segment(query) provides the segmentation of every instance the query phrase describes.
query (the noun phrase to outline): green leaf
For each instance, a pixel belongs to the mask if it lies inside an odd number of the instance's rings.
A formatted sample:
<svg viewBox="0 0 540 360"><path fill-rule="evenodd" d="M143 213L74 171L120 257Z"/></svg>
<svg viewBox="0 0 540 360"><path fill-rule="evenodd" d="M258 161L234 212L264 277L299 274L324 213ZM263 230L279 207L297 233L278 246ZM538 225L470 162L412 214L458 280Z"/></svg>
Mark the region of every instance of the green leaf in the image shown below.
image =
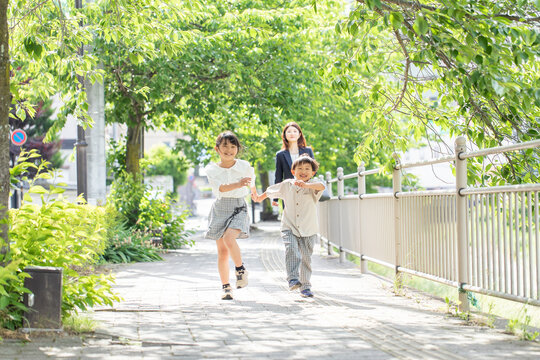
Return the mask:
<svg viewBox="0 0 540 360"><path fill-rule="evenodd" d="M390 15L390 20L394 28L399 28L402 24L404 20L403 15L400 13L396 12L392 12Z"/></svg>
<svg viewBox="0 0 540 360"><path fill-rule="evenodd" d="M65 189L57 187L52 187L51 191L49 192L52 194L60 194L65 192Z"/></svg>
<svg viewBox="0 0 540 360"><path fill-rule="evenodd" d="M499 84L499 82L494 79L492 79L491 82L491 84L496 94L500 96L504 95L505 91L505 88Z"/></svg>
<svg viewBox="0 0 540 360"><path fill-rule="evenodd" d="M48 194L48 190L46 190L43 186L39 185L35 185L31 187L30 188L28 191L29 193L40 194Z"/></svg>
<svg viewBox="0 0 540 360"><path fill-rule="evenodd" d="M482 36L481 36L479 37L478 38L478 42L483 49L486 50L488 45L488 41L486 37Z"/></svg>
<svg viewBox="0 0 540 360"><path fill-rule="evenodd" d="M337 22L335 26L335 32L338 34L342 33L341 32L341 27L340 22Z"/></svg>
<svg viewBox="0 0 540 360"><path fill-rule="evenodd" d="M483 57L480 55L476 55L478 56L475 56L474 60L477 64L482 65L483 63Z"/></svg>
<svg viewBox="0 0 540 360"><path fill-rule="evenodd" d="M129 56L130 61L135 65L139 64L138 63L139 57L134 53L130 53Z"/></svg>
<svg viewBox="0 0 540 360"><path fill-rule="evenodd" d="M358 34L358 24L354 20L350 25L348 29L350 34L354 37L355 36Z"/></svg>
<svg viewBox="0 0 540 360"><path fill-rule="evenodd" d="M10 298L6 296L1 296L0 299L0 310L2 310L6 308L10 301Z"/></svg>
<svg viewBox="0 0 540 360"><path fill-rule="evenodd" d="M413 28L417 34L422 35L426 34L428 31L429 30L429 26L425 19L421 16L417 16L413 25Z"/></svg>
<svg viewBox="0 0 540 360"><path fill-rule="evenodd" d="M527 30L522 31L522 37L524 42L527 46L531 46L535 41L537 36L535 31L527 29Z"/></svg>

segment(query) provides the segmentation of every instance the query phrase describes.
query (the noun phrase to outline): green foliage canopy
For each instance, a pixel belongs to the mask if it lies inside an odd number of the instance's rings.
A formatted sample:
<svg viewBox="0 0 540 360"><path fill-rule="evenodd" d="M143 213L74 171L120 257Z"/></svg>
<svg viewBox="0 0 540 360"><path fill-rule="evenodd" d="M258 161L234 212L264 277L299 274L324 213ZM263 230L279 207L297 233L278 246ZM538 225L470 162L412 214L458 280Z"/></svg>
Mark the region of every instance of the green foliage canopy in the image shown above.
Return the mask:
<svg viewBox="0 0 540 360"><path fill-rule="evenodd" d="M336 56L327 66L326 70L335 88L353 98L360 98L367 102L367 108L359 116L373 130L365 134L357 155L359 159L364 159L373 149L382 148L398 150L405 150L412 139L438 139L441 132L451 136L466 135L473 146L490 147L539 138L540 80L539 66L540 34L538 29L540 11L538 1L480 1L474 0L434 1L362 0L356 2L347 17L336 23L335 30L349 40L348 50ZM496 183L508 180L529 182L539 173L533 166L539 159L537 152L523 152L507 156L498 172L487 175L487 179Z"/></svg>
<svg viewBox="0 0 540 360"><path fill-rule="evenodd" d="M286 122L295 121L302 126L308 142L314 149L316 158L321 162L321 172L332 171L335 175L336 167L341 166L356 172L356 164L352 156L361 136L368 130L356 115L366 105L362 100L344 98L335 93L326 79L320 77L318 72L327 61L328 54L336 52L336 45L343 48L347 42L334 33L334 25L344 5L337 1L320 2L316 12L309 6L307 1L280 2L278 7L272 2L235 2L235 6L215 5L219 16L203 22L201 28L213 41L197 45L185 56L200 56L201 61L196 61L191 74L185 77L197 80L186 87L186 105L182 123L182 130L191 137L191 141L181 140L178 145L194 163L209 161L215 155L212 150L217 134L226 129L234 131L246 146L246 152L242 156L261 170L270 170L274 168L274 155L281 147L281 131ZM221 74L221 78L210 81L211 74ZM210 74L198 80L195 74ZM375 154L370 160L377 162Z"/></svg>

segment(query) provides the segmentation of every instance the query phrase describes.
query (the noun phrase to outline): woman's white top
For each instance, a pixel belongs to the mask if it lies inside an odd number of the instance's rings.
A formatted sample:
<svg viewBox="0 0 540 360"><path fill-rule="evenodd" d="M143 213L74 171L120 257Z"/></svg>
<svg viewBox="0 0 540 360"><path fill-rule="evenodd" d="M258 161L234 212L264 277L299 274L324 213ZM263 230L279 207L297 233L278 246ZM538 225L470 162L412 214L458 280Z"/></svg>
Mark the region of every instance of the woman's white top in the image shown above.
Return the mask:
<svg viewBox="0 0 540 360"><path fill-rule="evenodd" d="M294 163L299 156L299 153L295 153L295 154L289 152L290 156L292 161L291 164Z"/></svg>
<svg viewBox="0 0 540 360"><path fill-rule="evenodd" d="M218 199L223 198L242 198L250 194L250 189L246 186L226 192L219 191L219 187L222 185L231 184L237 182L243 178L250 177L251 179L250 187L255 187L255 175L254 168L245 160L236 159L235 164L229 168L225 168L221 167L215 163L211 163L204 168L210 185L214 194Z"/></svg>

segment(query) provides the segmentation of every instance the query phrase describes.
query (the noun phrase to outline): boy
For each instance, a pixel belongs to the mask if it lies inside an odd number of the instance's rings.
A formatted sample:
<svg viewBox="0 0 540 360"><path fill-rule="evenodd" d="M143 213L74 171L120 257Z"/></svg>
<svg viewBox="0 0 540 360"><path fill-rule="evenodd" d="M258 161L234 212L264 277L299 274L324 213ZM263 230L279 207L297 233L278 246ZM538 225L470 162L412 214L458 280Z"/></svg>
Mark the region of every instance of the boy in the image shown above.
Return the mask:
<svg viewBox="0 0 540 360"><path fill-rule="evenodd" d="M303 154L293 162L291 171L295 179L287 179L280 183L271 186L262 194L253 196L254 201L260 202L267 198L281 198L285 205L281 223L282 238L286 248L286 262L287 278L290 291L300 288L302 297L313 297L310 281L311 273L311 258L318 231L318 223L316 205L326 186L317 179L312 179L318 170L319 164L307 154Z"/></svg>

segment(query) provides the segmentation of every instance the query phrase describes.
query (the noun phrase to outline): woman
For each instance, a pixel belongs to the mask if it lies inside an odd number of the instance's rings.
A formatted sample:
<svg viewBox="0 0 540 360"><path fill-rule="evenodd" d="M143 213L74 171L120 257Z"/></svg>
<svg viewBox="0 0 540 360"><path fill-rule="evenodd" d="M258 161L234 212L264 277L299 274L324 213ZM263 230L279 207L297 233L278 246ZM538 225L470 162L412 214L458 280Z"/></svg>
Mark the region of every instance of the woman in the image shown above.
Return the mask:
<svg viewBox="0 0 540 360"><path fill-rule="evenodd" d="M284 127L282 133L282 150L276 153L276 159L275 184L280 183L284 180L294 178L291 169L292 163L302 154L307 154L314 159L314 155L312 149L306 146L306 141L299 125L295 122L289 122ZM273 199L272 205L277 206L278 204L277 199Z"/></svg>

